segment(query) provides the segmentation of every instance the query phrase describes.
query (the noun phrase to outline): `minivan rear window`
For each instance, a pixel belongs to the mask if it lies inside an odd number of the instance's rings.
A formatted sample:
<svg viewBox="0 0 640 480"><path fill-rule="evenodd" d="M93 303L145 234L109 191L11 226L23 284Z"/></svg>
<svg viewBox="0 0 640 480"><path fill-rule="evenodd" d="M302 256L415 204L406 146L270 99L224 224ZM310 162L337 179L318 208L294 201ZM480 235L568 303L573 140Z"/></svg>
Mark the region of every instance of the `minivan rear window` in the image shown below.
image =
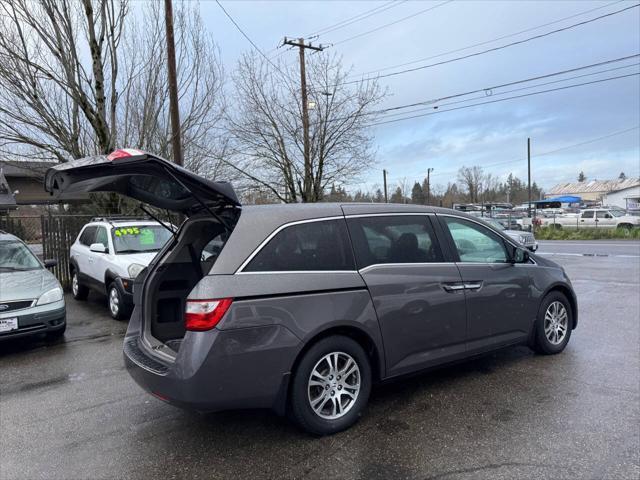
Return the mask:
<svg viewBox="0 0 640 480"><path fill-rule="evenodd" d="M288 226L274 236L257 254L243 270L247 272L283 271L334 271L355 270L355 264L344 219L309 222Z"/></svg>

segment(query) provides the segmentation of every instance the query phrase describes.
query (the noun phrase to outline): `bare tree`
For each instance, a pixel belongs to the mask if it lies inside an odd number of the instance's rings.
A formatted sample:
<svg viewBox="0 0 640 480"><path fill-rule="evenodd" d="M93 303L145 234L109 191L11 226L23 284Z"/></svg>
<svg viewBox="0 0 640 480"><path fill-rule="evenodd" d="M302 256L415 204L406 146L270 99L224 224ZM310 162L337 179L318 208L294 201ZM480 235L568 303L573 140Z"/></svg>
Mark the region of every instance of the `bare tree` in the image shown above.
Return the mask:
<svg viewBox="0 0 640 480"><path fill-rule="evenodd" d="M13 153L23 152L25 146L34 147L39 153L64 161L79 155L89 148L97 152L108 152L113 148L115 136L118 70L118 52L128 7L127 0L113 0L70 2L66 0L43 0L36 2L25 0L0 0L0 148L15 147Z"/></svg>
<svg viewBox="0 0 640 480"><path fill-rule="evenodd" d="M219 60L218 50L210 35L206 31L197 10L181 4L174 12L174 19L182 143L185 166L194 172L210 177L219 176L224 165L220 160L226 153L226 143L222 126L225 108L223 94L224 72ZM123 87L118 113L122 126L120 141L122 145L134 145L141 149L150 151L171 159L171 127L169 119L169 99L165 48L166 48L163 11L152 4L144 7L143 21L138 20L139 25L132 25L132 29L140 34L127 36L124 43L123 68L126 72L128 81Z"/></svg>
<svg viewBox="0 0 640 480"><path fill-rule="evenodd" d="M63 161L95 153L107 153L120 146L141 148L169 158L171 154L166 70L165 37L162 10L151 4L135 5L141 15L130 15L127 0L83 0L77 3L66 0L0 0L0 150L14 155L37 156ZM224 110L222 91L224 74L216 46L204 27L196 6L183 4L174 12L181 124L186 167L211 178L217 175L227 147L221 126Z"/></svg>
<svg viewBox="0 0 640 480"><path fill-rule="evenodd" d="M479 201L479 194L481 191L482 184L485 178L482 167L478 166L469 167L463 166L458 170L458 182L462 184L466 188L470 202L475 203Z"/></svg>
<svg viewBox="0 0 640 480"><path fill-rule="evenodd" d="M304 158L302 115L299 76L295 69L289 69L281 62L276 69L255 55L245 55L239 62L234 77L236 89L235 103L238 108L229 115L230 135L233 142L233 165L250 183L268 188L281 202L312 202L321 200L328 186L342 184L356 177L372 164L373 158L371 133L367 125L373 118L373 109L385 96L375 81L349 86L343 83L350 72L343 70L340 58L322 53L311 56L306 67L309 103L310 127L310 158L306 165Z"/></svg>

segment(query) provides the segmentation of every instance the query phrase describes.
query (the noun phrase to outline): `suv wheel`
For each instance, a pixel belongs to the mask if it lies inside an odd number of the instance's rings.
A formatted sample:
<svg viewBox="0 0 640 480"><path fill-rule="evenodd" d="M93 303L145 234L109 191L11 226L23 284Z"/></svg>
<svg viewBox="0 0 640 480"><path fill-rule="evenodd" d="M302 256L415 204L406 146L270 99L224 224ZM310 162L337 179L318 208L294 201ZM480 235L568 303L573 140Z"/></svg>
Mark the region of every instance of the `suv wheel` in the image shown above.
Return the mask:
<svg viewBox="0 0 640 480"><path fill-rule="evenodd" d="M342 336L332 336L320 340L305 353L294 374L291 395L291 407L293 419L305 430L316 435L325 435L339 432L353 425L358 419L367 403L371 388L371 369L367 355L361 346L350 338Z"/></svg>
<svg viewBox="0 0 640 480"><path fill-rule="evenodd" d="M535 337L534 348L538 353L547 354L556 354L562 352L566 346L571 335L573 320L571 306L564 294L557 292L552 292L545 297L540 308L535 328Z"/></svg>
<svg viewBox="0 0 640 480"><path fill-rule="evenodd" d="M120 320L126 318L128 314L127 308L122 297L122 296L115 283L110 283L108 291L108 305L111 316L115 319Z"/></svg>
<svg viewBox="0 0 640 480"><path fill-rule="evenodd" d="M74 269L72 272L72 295L75 300L86 300L89 293L89 289L85 286L80 283L77 270Z"/></svg>

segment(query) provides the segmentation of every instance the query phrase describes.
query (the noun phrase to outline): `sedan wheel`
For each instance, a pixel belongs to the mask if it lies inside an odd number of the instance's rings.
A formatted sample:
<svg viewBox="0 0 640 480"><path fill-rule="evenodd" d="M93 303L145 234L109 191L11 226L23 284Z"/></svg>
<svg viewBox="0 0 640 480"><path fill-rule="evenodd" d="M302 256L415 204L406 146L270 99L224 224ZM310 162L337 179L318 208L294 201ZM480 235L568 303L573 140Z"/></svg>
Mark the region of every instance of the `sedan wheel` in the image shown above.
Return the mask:
<svg viewBox="0 0 640 480"><path fill-rule="evenodd" d="M308 383L308 398L310 406L319 417L332 420L343 417L353 406L357 400L360 390L361 380L359 367L351 356L343 352L333 352L326 355L319 360L312 371Z"/></svg>

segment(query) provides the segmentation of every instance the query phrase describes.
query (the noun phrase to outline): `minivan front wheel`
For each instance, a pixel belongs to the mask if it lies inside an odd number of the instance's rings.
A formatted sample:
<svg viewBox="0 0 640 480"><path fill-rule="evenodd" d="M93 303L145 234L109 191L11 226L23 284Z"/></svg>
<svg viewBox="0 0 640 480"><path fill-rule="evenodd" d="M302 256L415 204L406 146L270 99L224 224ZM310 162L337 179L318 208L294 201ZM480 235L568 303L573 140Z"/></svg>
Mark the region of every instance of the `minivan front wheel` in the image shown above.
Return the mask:
<svg viewBox="0 0 640 480"><path fill-rule="evenodd" d="M544 299L541 305L536 325L534 349L539 353L546 354L554 354L559 353L564 350L570 338L573 325L573 316L571 306L565 295L559 292L551 292Z"/></svg>
<svg viewBox="0 0 640 480"><path fill-rule="evenodd" d="M317 435L325 435L335 433L350 427L357 421L367 403L371 387L371 368L367 355L361 346L351 338L343 336L332 336L320 340L304 354L294 374L291 395L291 412L294 419L304 430Z"/></svg>

